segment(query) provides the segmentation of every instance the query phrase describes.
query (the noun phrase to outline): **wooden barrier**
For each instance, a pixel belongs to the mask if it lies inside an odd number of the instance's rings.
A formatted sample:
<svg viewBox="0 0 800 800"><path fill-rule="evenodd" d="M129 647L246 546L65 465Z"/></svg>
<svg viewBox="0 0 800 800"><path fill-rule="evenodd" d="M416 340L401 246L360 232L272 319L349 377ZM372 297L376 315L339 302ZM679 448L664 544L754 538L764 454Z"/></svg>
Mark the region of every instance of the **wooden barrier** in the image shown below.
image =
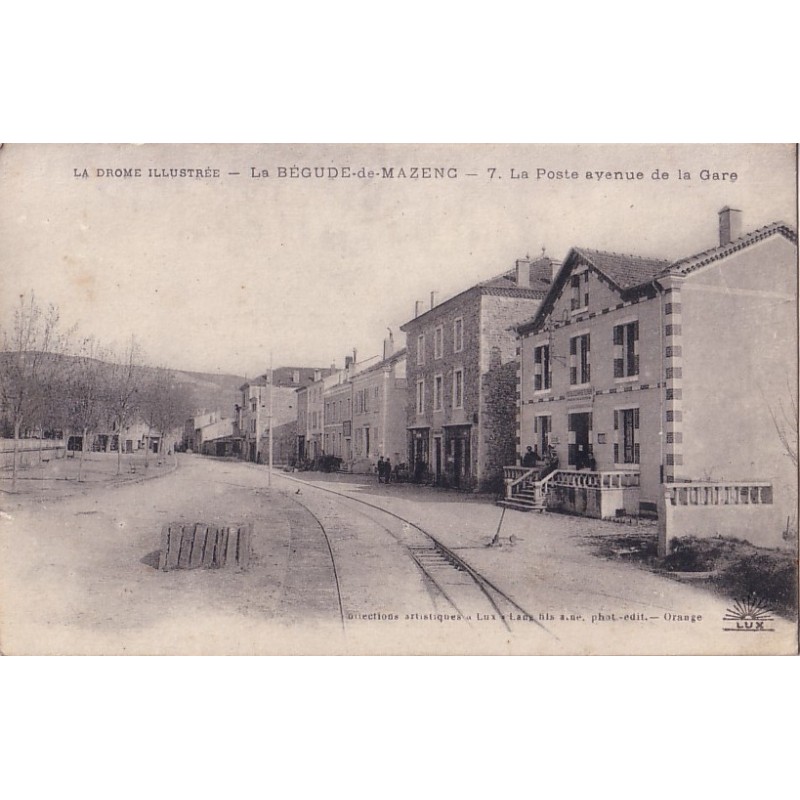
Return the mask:
<svg viewBox="0 0 800 800"><path fill-rule="evenodd" d="M173 523L163 526L161 536L161 548L159 560L159 569L165 571L178 569L217 568L232 566L245 568L249 565L252 536L252 524L218 527L198 522L189 524L181 523Z"/></svg>

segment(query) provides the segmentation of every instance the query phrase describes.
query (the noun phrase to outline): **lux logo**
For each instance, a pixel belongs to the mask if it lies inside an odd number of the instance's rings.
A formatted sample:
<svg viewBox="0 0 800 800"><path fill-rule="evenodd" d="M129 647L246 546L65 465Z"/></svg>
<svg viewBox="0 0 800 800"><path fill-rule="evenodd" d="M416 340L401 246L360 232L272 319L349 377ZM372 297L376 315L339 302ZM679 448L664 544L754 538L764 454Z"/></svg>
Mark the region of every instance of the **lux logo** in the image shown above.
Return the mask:
<svg viewBox="0 0 800 800"><path fill-rule="evenodd" d="M736 601L733 609L727 609L727 613L722 619L726 621L735 621L737 626L722 628L726 631L751 632L759 632L774 631L774 628L765 628L765 622L774 619L771 615L772 610L766 602L754 597L745 601Z"/></svg>

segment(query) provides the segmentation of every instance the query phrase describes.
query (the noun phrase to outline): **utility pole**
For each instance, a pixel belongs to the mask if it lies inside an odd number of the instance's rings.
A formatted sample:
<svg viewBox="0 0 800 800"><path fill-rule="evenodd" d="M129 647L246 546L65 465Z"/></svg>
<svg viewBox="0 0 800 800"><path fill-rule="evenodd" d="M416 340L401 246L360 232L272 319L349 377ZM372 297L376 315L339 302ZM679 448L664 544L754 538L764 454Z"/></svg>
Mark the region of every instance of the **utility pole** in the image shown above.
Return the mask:
<svg viewBox="0 0 800 800"><path fill-rule="evenodd" d="M273 365L272 350L270 354L269 379L269 393L268 426L268 487L271 488L272 484L273 456Z"/></svg>

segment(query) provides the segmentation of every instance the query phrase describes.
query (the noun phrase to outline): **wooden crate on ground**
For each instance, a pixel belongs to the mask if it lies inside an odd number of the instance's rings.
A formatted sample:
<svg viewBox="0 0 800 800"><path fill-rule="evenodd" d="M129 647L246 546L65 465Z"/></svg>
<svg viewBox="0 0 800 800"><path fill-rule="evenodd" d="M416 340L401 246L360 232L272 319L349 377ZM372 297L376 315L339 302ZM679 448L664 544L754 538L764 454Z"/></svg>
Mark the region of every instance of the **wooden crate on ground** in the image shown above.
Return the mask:
<svg viewBox="0 0 800 800"><path fill-rule="evenodd" d="M166 571L182 569L236 567L245 568L249 565L252 539L252 525L213 526L200 522L195 523L173 523L163 526L161 534L161 550L159 560L159 570Z"/></svg>

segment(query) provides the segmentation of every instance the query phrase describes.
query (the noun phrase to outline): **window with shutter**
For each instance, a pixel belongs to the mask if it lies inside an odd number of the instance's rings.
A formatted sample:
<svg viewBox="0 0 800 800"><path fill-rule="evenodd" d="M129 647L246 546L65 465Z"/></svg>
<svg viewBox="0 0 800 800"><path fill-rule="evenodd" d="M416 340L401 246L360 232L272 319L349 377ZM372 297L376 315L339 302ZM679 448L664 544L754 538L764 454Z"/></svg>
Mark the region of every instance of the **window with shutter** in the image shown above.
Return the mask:
<svg viewBox="0 0 800 800"><path fill-rule="evenodd" d="M631 377L639 374L639 357L638 353L639 327L638 321L613 327L614 361L614 378L620 378Z"/></svg>

